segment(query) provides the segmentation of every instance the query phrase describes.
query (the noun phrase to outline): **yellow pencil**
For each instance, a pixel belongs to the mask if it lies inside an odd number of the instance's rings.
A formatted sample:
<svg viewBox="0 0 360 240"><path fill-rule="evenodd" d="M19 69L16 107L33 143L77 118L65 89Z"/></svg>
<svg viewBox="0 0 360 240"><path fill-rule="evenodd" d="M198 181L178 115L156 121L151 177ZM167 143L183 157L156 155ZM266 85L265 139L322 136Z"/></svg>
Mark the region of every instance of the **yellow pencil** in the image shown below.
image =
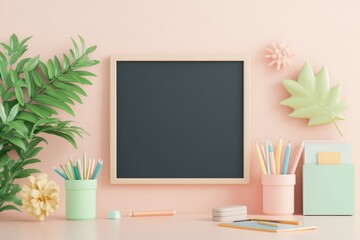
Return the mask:
<svg viewBox="0 0 360 240"><path fill-rule="evenodd" d="M64 170L67 175L70 181L71 179L72 181L72 177L69 171L66 163L65 162L64 167L65 165Z"/></svg>
<svg viewBox="0 0 360 240"><path fill-rule="evenodd" d="M86 175L86 179L89 179L89 177L91 166L91 159L88 160Z"/></svg>
<svg viewBox="0 0 360 240"><path fill-rule="evenodd" d="M85 176L83 174L83 167L81 163L81 161L78 157L78 162L77 160L78 164L78 167L77 165L78 169L78 170L80 177L81 180L85 179Z"/></svg>
<svg viewBox="0 0 360 240"><path fill-rule="evenodd" d="M276 170L276 174L281 174L280 169L281 162L280 158L281 159L282 143L282 138L280 138L279 143L278 143L275 155L275 160Z"/></svg>
<svg viewBox="0 0 360 240"><path fill-rule="evenodd" d="M75 180L75 178L74 174L73 169L70 162L67 164L65 164L65 165L68 170L70 177L71 175L71 180Z"/></svg>
<svg viewBox="0 0 360 240"><path fill-rule="evenodd" d="M267 222L279 223L286 224L297 225L301 225L301 221L295 220L285 220L275 219L259 218L254 218L250 220L254 221Z"/></svg>
<svg viewBox="0 0 360 240"><path fill-rule="evenodd" d="M275 227L279 227L279 225L275 223L261 221L257 221L258 224L269 226Z"/></svg>
<svg viewBox="0 0 360 240"><path fill-rule="evenodd" d="M265 175L267 175L266 166L265 168L264 160L261 153L260 149L257 143L256 144L256 151L258 156L258 160L259 159L262 172Z"/></svg>

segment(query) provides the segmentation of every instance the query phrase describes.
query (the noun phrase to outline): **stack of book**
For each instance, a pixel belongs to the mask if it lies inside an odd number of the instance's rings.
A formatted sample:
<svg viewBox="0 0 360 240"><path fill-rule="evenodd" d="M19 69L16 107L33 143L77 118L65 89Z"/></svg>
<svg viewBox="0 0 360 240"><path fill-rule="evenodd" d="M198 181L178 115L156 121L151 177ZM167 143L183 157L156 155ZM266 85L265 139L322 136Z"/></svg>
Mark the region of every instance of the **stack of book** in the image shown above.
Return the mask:
<svg viewBox="0 0 360 240"><path fill-rule="evenodd" d="M247 218L247 207L243 205L236 205L232 206L227 206L214 208L212 209L212 213L213 221L218 222L229 222L248 219Z"/></svg>

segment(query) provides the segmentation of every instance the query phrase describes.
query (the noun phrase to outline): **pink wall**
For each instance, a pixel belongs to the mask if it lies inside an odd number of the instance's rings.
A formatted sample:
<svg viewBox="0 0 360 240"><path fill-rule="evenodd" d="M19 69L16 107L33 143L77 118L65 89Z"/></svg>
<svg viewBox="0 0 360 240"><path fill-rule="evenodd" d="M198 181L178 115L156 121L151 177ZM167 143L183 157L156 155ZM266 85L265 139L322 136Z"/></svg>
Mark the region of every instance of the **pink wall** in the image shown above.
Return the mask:
<svg viewBox="0 0 360 240"><path fill-rule="evenodd" d="M71 47L70 38L80 34L91 44L98 44L98 49L93 56L100 60L101 64L92 69L98 74L92 87L87 87L88 97L84 99L84 105L76 105L75 110L76 114L75 120L91 133L92 137L87 137L83 140L79 139L79 147L77 151L64 141L54 137L49 137L49 144L39 156L44 161L38 166L60 185L62 192L60 208L56 214L64 215L64 193L63 182L52 171L52 167L65 162L69 155L78 156L85 149L91 157L104 158L104 168L100 175L98 190L98 214L103 217L109 209L129 210L169 208L182 212L209 212L213 206L229 204L245 204L252 213L261 213L261 198L260 169L252 147L251 184L239 186L224 186L220 185L194 186L132 186L110 185L109 174L109 55L123 53L132 54L229 54L233 53L252 56L251 79L251 143L263 141L265 137L275 141L281 136L296 143L303 139L341 139L333 125L309 128L305 126L306 121L288 118L289 109L278 104L287 95L281 84L281 80L285 78L295 79L305 60L309 60L317 72L324 63L329 67L331 85L341 81L343 88L342 99L353 103L345 113L349 120L340 123L345 135L342 139L354 146L354 161L357 166L360 155L359 141L360 125L359 109L360 105L359 83L360 69L360 2L356 0L339 1L335 0L298 0L294 1L282 0L267 1L259 0L248 1L244 0L184 0L180 1L154 0L114 1L68 0L56 1L34 0L30 1L16 0L1 0L0 5L0 20L1 32L0 41L6 41L12 33L17 33L19 37L35 36L30 42L29 55L41 54L42 60L61 53ZM277 72L269 68L264 58L264 50L271 42L283 40L291 45L296 55L293 59L293 65L284 71ZM300 183L296 188L296 210L299 214L301 210ZM359 171L356 169L356 207L360 210L359 197ZM301 181L299 167L297 181Z"/></svg>

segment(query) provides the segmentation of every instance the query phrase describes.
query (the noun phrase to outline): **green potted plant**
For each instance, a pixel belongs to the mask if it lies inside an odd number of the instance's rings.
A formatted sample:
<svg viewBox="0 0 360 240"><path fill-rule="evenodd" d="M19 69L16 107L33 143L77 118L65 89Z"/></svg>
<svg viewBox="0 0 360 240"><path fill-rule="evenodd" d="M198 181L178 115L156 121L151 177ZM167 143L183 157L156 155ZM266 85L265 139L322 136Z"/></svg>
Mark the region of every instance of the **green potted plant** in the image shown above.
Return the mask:
<svg viewBox="0 0 360 240"><path fill-rule="evenodd" d="M21 199L15 195L22 189L15 183L16 179L23 178L40 171L27 166L41 161L36 156L43 148L38 145L42 142L48 143L44 138L45 134L55 135L65 139L76 148L75 136L82 136L85 132L81 127L73 125L71 121L62 120L56 117L59 109L64 111L73 116L72 106L75 102L82 103L80 96L87 96L82 86L91 84L88 78L97 75L82 69L96 65L99 61L90 59L89 54L95 50L96 46L87 47L83 39L80 35L78 43L72 38L73 47L68 54L63 53L62 64L57 56L42 63L39 55L31 58L23 58L23 54L27 51L27 43L31 36L20 41L14 33L10 38L9 44L0 43L4 50L0 50L0 212L7 210L20 210L16 207L21 205Z"/></svg>

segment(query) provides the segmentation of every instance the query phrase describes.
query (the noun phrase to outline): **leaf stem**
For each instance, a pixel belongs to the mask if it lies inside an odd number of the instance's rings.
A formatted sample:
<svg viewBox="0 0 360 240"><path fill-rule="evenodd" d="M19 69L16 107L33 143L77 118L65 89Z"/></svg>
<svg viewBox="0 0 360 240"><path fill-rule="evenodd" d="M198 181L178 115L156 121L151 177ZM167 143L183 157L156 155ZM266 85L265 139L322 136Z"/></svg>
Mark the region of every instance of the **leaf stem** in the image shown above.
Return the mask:
<svg viewBox="0 0 360 240"><path fill-rule="evenodd" d="M344 136L336 121L335 118L333 121L338 131L342 137Z"/></svg>

